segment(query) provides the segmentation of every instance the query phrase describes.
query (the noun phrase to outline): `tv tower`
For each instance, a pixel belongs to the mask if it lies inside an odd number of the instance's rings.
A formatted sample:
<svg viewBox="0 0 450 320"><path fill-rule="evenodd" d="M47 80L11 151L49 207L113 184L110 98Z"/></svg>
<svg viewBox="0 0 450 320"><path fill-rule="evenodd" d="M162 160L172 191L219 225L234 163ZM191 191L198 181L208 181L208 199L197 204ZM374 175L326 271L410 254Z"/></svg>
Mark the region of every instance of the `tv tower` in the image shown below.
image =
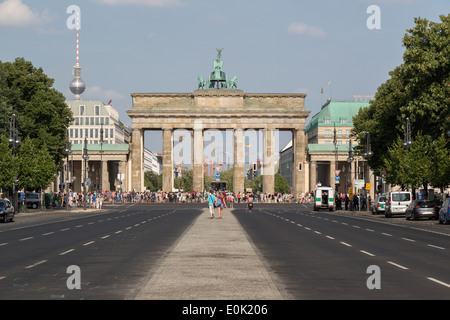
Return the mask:
<svg viewBox="0 0 450 320"><path fill-rule="evenodd" d="M79 36L80 22L79 11L77 11L76 29L77 31L77 45L76 62L76 66L73 67L74 78L71 82L70 85L70 89L73 94L75 94L75 100L81 100L81 99L80 95L85 91L86 87L84 82L81 78L81 68L79 65Z"/></svg>

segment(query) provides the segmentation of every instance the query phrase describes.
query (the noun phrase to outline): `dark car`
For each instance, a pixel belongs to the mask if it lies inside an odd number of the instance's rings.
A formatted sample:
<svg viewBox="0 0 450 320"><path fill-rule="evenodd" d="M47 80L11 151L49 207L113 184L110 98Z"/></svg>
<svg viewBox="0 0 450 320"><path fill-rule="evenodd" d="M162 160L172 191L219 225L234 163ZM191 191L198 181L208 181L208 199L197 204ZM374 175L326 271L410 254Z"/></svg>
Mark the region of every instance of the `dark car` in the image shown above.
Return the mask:
<svg viewBox="0 0 450 320"><path fill-rule="evenodd" d="M409 220L409 219L416 220L423 217L433 218L437 219L438 218L437 213L435 209L435 204L433 201L427 200L413 200L406 210L406 219Z"/></svg>
<svg viewBox="0 0 450 320"><path fill-rule="evenodd" d="M14 221L14 215L15 211L14 208L9 200L5 199L0 199L0 218L1 218L3 222Z"/></svg>

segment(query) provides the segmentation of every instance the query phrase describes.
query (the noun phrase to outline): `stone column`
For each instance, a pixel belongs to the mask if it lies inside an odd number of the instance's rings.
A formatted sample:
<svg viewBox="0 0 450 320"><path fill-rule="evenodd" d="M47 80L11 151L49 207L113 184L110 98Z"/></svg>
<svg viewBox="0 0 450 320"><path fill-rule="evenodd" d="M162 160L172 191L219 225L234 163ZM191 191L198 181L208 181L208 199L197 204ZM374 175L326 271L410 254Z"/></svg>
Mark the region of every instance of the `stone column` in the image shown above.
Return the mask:
<svg viewBox="0 0 450 320"><path fill-rule="evenodd" d="M275 172L274 163L274 129L264 129L263 133L265 138L263 139L264 143L263 164L263 192L267 194L274 194L274 176Z"/></svg>
<svg viewBox="0 0 450 320"><path fill-rule="evenodd" d="M333 161L330 161L330 165L329 170L330 170L329 174L330 186L334 191L335 189L335 174L336 166L335 168L336 163L335 160L331 160Z"/></svg>
<svg viewBox="0 0 450 320"><path fill-rule="evenodd" d="M310 191L314 192L316 183L317 183L317 162L313 160L311 160L310 165Z"/></svg>
<svg viewBox="0 0 450 320"><path fill-rule="evenodd" d="M143 177L143 129L133 129L132 133L131 154L131 181L130 192L134 189L139 192L143 190L143 185L141 184Z"/></svg>
<svg viewBox="0 0 450 320"><path fill-rule="evenodd" d="M111 188L109 178L108 161L103 160L102 163L101 169L102 171L102 180L101 184L102 190L110 191Z"/></svg>
<svg viewBox="0 0 450 320"><path fill-rule="evenodd" d="M244 131L242 128L234 129L234 154L233 177L233 192L237 195L240 191L241 195L244 191L244 178L245 170L244 166L245 162L244 147Z"/></svg>
<svg viewBox="0 0 450 320"><path fill-rule="evenodd" d="M199 192L204 192L204 184L203 161L203 154L204 150L203 145L203 132L202 128L194 128L193 141L193 151L192 149L193 155L193 190Z"/></svg>
<svg viewBox="0 0 450 320"><path fill-rule="evenodd" d="M163 178L162 185L163 191L167 192L171 192L173 189L174 172L173 161L173 139L172 137L173 133L173 129L163 129Z"/></svg>
<svg viewBox="0 0 450 320"><path fill-rule="evenodd" d="M305 140L304 130L297 129L292 131L293 143L292 145L293 147L294 164L292 170L292 179L293 194L296 200L298 197L302 192L306 192L309 190L305 190L306 186L305 181L306 163ZM299 169L299 163L302 163L302 170ZM315 171L315 165L314 168Z"/></svg>

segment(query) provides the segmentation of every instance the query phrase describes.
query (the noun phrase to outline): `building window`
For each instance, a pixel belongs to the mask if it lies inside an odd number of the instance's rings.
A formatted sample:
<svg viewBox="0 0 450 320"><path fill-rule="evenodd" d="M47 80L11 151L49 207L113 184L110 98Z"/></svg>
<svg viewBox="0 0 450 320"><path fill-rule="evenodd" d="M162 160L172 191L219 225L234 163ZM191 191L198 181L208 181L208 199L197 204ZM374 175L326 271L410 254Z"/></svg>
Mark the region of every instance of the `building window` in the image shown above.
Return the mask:
<svg viewBox="0 0 450 320"><path fill-rule="evenodd" d="M342 130L338 130L338 137L342 137Z"/></svg>
<svg viewBox="0 0 450 320"><path fill-rule="evenodd" d="M71 127L70 132L70 138L73 138L73 130Z"/></svg>
<svg viewBox="0 0 450 320"><path fill-rule="evenodd" d="M79 120L79 124L82 125L83 125L83 119L85 118L80 117Z"/></svg>
<svg viewBox="0 0 450 320"><path fill-rule="evenodd" d="M110 138L114 138L114 133L113 129L110 129Z"/></svg>
<svg viewBox="0 0 450 320"><path fill-rule="evenodd" d="M347 125L347 119L341 119L341 124L343 125Z"/></svg>
<svg viewBox="0 0 450 320"><path fill-rule="evenodd" d="M97 116L95 119L95 124L97 125L101 124L99 123L99 119Z"/></svg>
<svg viewBox="0 0 450 320"><path fill-rule="evenodd" d="M78 138L78 129L75 129L75 138Z"/></svg>
<svg viewBox="0 0 450 320"><path fill-rule="evenodd" d="M346 137L349 137L350 135L350 130L346 130Z"/></svg>
<svg viewBox="0 0 450 320"><path fill-rule="evenodd" d="M98 129L95 129L95 138L98 138Z"/></svg>
<svg viewBox="0 0 450 320"><path fill-rule="evenodd" d="M325 124L330 125L331 125L331 119L325 119Z"/></svg>
<svg viewBox="0 0 450 320"><path fill-rule="evenodd" d="M85 138L88 138L89 137L88 133L88 129L85 129Z"/></svg>
<svg viewBox="0 0 450 320"><path fill-rule="evenodd" d="M80 129L80 138L83 138L83 129Z"/></svg>
<svg viewBox="0 0 450 320"><path fill-rule="evenodd" d="M95 108L95 114L97 117L100 113L100 106L96 105Z"/></svg>
<svg viewBox="0 0 450 320"><path fill-rule="evenodd" d="M109 125L109 118L106 117L105 120L105 125Z"/></svg>
<svg viewBox="0 0 450 320"><path fill-rule="evenodd" d="M80 105L80 114L78 115L83 116L85 112L85 106L84 105Z"/></svg>
<svg viewBox="0 0 450 320"><path fill-rule="evenodd" d="M94 117L91 117L90 120L90 125L94 125Z"/></svg>
<svg viewBox="0 0 450 320"><path fill-rule="evenodd" d="M331 130L325 130L324 133L325 133L325 137L331 137Z"/></svg>
<svg viewBox="0 0 450 320"><path fill-rule="evenodd" d="M77 116L75 119L74 125L79 125L79 119Z"/></svg>
<svg viewBox="0 0 450 320"><path fill-rule="evenodd" d="M104 133L105 131L105 138L108 138L108 129L105 129Z"/></svg>
<svg viewBox="0 0 450 320"><path fill-rule="evenodd" d="M93 132L94 134L94 132L92 128L90 130L90 138L93 138L94 136Z"/></svg>

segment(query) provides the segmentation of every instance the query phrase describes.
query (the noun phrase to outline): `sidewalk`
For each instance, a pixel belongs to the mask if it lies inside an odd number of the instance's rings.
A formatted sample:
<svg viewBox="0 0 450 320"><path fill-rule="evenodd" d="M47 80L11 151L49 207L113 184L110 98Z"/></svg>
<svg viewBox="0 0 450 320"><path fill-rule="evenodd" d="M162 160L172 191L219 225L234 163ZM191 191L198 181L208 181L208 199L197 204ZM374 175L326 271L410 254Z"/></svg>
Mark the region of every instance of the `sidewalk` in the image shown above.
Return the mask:
<svg viewBox="0 0 450 320"><path fill-rule="evenodd" d="M134 299L161 300L230 300L267 299L276 300L287 298L277 289L275 276L270 274L250 243L243 229L235 217L229 211L224 213L224 219L209 219L209 209L204 209L203 213L198 217L185 233L169 254L162 260L149 280L136 295Z"/></svg>

